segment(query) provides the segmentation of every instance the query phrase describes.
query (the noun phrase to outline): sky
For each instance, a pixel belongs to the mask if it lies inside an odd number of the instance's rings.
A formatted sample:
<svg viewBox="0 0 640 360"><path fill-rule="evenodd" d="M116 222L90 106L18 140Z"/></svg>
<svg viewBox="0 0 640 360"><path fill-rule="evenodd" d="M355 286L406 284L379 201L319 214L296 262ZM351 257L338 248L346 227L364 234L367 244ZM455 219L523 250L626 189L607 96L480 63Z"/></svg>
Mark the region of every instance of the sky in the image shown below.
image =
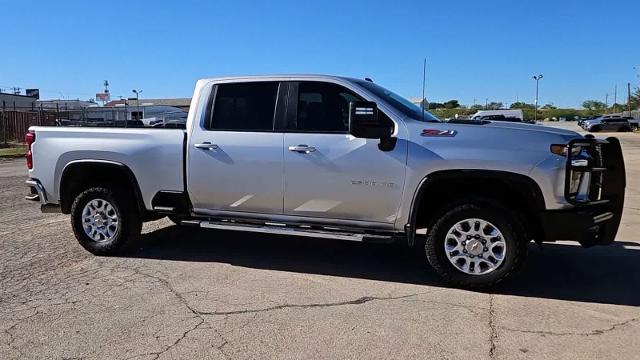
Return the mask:
<svg viewBox="0 0 640 360"><path fill-rule="evenodd" d="M131 89L142 89L142 98L189 97L198 78L232 75L303 73L335 74L370 79L407 97L420 97L422 90L422 62L427 59L426 96L432 103L455 99L467 105L495 101L508 104L517 100L533 103L535 95L534 74L544 74L540 84L540 104L552 103L558 106L577 107L586 99L604 100L608 92L611 105L616 84L619 104L625 101L627 81L636 86L640 80L634 66L640 67L640 1L632 0L440 1L303 1L246 1L242 0L210 1L58 1L5 1L0 8L1 39L0 54L0 87L40 88L42 98L90 99L102 90L102 81L109 80L112 98L133 97Z"/></svg>

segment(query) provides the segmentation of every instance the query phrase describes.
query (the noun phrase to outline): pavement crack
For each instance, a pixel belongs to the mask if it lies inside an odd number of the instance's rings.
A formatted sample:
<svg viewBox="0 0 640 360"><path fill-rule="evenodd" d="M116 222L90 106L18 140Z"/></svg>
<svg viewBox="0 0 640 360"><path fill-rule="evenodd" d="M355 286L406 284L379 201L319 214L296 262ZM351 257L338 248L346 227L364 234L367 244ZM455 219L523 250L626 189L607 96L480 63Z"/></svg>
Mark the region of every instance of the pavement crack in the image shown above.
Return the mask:
<svg viewBox="0 0 640 360"><path fill-rule="evenodd" d="M172 285L165 279L158 276L142 272L136 269L135 272L143 276L148 277L154 279L159 282L175 296L189 311L198 317L201 318L202 313L194 309L188 302L181 293L174 289Z"/></svg>
<svg viewBox="0 0 640 360"><path fill-rule="evenodd" d="M496 327L495 322L494 296L494 295L489 293L489 305L488 314L489 316L488 325L490 333L489 338L489 357L493 359L495 357L496 347L496 343L498 336Z"/></svg>
<svg viewBox="0 0 640 360"><path fill-rule="evenodd" d="M374 301L382 301L402 299L417 296L417 294L411 294L397 297L384 297L366 296L358 298L354 300L337 302L325 303L297 304L285 304L259 309L251 309L228 311L198 311L199 314L204 315L231 315L255 313L267 312L277 310L288 308L318 308L333 307L349 305L359 305Z"/></svg>
<svg viewBox="0 0 640 360"><path fill-rule="evenodd" d="M174 342L165 347L161 350L156 352L149 352L132 356L126 359L128 360L145 356L154 356L153 359L158 359L160 356L169 351L176 346L190 334L193 331L199 328L205 321L203 317L198 317L199 321L192 327L184 331L182 335L177 338Z"/></svg>
<svg viewBox="0 0 640 360"><path fill-rule="evenodd" d="M154 359L158 359L163 354L169 351L187 337L189 333L197 329L206 322L206 321L202 314L193 308L183 296L176 290L175 290L167 280L155 275L145 273L135 269L134 272L146 277L154 279L159 282L175 296L199 321L192 327L184 331L182 335L180 336L172 343L160 351L156 352L150 352L134 356L132 358L150 355L154 355Z"/></svg>
<svg viewBox="0 0 640 360"><path fill-rule="evenodd" d="M536 334L542 335L559 336L598 336L617 329L617 328L625 326L634 322L640 321L640 316L635 318L629 319L621 322L615 323L609 327L601 329L596 329L584 332L559 332L555 331L533 330L511 328L505 327L500 328L507 331Z"/></svg>

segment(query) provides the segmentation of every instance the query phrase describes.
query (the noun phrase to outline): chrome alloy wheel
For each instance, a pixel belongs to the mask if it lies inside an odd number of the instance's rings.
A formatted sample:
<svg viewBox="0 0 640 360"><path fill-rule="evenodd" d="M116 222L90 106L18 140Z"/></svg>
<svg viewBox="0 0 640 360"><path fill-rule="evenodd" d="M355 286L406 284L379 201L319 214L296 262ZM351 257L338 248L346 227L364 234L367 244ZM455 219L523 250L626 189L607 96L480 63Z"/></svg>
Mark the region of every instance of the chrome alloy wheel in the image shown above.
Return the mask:
<svg viewBox="0 0 640 360"><path fill-rule="evenodd" d="M112 204L105 200L101 199L93 199L84 206L82 213L82 223L85 234L94 241L99 242L103 242L108 241L114 238L118 231L120 226L118 215Z"/></svg>
<svg viewBox="0 0 640 360"><path fill-rule="evenodd" d="M446 255L451 263L459 270L467 274L474 275L483 275L491 272L498 268L505 259L507 248L503 235L497 227L489 222L478 218L471 218L460 221L452 226L448 232L444 243Z"/></svg>

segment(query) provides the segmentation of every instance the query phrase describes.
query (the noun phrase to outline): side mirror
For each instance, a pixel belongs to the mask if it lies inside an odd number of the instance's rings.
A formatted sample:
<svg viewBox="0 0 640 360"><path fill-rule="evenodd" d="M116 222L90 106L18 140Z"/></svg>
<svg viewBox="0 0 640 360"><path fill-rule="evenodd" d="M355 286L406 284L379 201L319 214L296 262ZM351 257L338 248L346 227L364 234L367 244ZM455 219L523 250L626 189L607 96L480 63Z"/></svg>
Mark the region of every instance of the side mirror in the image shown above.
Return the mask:
<svg viewBox="0 0 640 360"><path fill-rule="evenodd" d="M380 139L390 138L393 131L393 122L388 119L387 117L380 113L375 102L357 101L351 101L349 108L349 133L357 138Z"/></svg>

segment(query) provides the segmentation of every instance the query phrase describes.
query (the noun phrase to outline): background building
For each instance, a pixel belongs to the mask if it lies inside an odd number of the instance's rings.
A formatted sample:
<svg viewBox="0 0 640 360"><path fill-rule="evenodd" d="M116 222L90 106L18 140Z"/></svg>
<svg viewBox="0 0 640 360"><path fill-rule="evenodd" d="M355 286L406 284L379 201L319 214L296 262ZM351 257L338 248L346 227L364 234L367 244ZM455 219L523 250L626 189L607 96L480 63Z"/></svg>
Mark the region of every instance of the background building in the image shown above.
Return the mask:
<svg viewBox="0 0 640 360"><path fill-rule="evenodd" d="M121 105L125 105L125 101L128 106L148 106L152 105L159 106L169 106L178 108L188 112L191 102L191 98L178 98L156 99L140 99L138 105L138 101L134 98L132 99L123 99L111 101L105 104L105 107L111 107Z"/></svg>
<svg viewBox="0 0 640 360"><path fill-rule="evenodd" d="M4 106L3 107L7 110L19 109L22 110L27 109L31 109L35 107L37 99L34 97L4 93L0 93L0 107Z"/></svg>

